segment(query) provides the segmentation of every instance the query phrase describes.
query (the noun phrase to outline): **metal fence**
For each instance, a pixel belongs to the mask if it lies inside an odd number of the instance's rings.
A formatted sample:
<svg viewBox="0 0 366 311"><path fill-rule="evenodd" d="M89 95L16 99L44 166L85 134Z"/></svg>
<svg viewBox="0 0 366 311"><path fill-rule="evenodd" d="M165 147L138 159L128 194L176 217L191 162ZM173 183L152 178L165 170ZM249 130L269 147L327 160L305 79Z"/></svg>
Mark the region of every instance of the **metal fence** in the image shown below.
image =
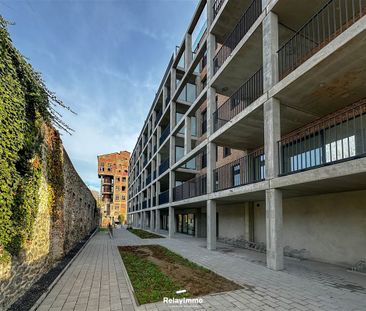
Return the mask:
<svg viewBox="0 0 366 311"><path fill-rule="evenodd" d="M169 190L167 190L165 191L160 193L159 196L159 205L164 204L169 202Z"/></svg>
<svg viewBox="0 0 366 311"><path fill-rule="evenodd" d="M167 159L163 161L159 166L159 176L166 171L169 167L169 159Z"/></svg>
<svg viewBox="0 0 366 311"><path fill-rule="evenodd" d="M214 72L216 73L232 52L238 44L258 18L262 11L262 0L254 0L250 5L232 31L227 37L221 48L219 50L213 60L214 66Z"/></svg>
<svg viewBox="0 0 366 311"><path fill-rule="evenodd" d="M159 140L160 146L162 145L165 140L168 136L170 132L170 124L168 124L164 130L162 132Z"/></svg>
<svg viewBox="0 0 366 311"><path fill-rule="evenodd" d="M214 170L214 191L218 191L240 186L261 181L265 179L265 160L263 147L245 156L220 167Z"/></svg>
<svg viewBox="0 0 366 311"><path fill-rule="evenodd" d="M285 43L278 51L279 63L279 75L281 79L289 74L322 48L366 14L366 0L331 0L324 6L299 30L294 34L292 38Z"/></svg>
<svg viewBox="0 0 366 311"><path fill-rule="evenodd" d="M289 174L352 159L358 157L366 156L366 99L355 104L314 122L290 134L283 138L278 142L280 175L285 175Z"/></svg>
<svg viewBox="0 0 366 311"><path fill-rule="evenodd" d="M257 72L242 85L231 97L214 112L214 130L217 130L247 107L262 95L263 95L263 70L261 67Z"/></svg>
<svg viewBox="0 0 366 311"><path fill-rule="evenodd" d="M207 192L207 176L208 175L204 174L187 181L173 189L173 201L177 201L194 197L206 194Z"/></svg>
<svg viewBox="0 0 366 311"><path fill-rule="evenodd" d="M220 10L225 0L215 0L213 6L213 17L215 18Z"/></svg>

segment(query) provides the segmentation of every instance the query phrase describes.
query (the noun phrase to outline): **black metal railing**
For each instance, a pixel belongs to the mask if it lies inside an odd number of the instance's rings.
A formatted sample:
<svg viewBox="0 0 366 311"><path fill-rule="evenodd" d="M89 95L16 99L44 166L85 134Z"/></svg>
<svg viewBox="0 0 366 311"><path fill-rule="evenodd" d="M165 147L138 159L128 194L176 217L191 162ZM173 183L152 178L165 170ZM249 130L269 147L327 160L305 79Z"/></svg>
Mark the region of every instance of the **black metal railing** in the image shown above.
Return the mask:
<svg viewBox="0 0 366 311"><path fill-rule="evenodd" d="M263 147L245 156L220 167L215 169L213 172L214 174L214 191L218 191L244 185L261 181L265 179L265 160Z"/></svg>
<svg viewBox="0 0 366 311"><path fill-rule="evenodd" d="M167 159L163 161L159 166L159 175L160 175L166 171L169 167L169 159Z"/></svg>
<svg viewBox="0 0 366 311"><path fill-rule="evenodd" d="M170 132L170 124L168 124L164 130L162 132L159 140L160 144L161 146L162 144L168 136Z"/></svg>
<svg viewBox="0 0 366 311"><path fill-rule="evenodd" d="M164 204L169 202L169 190L167 190L165 191L160 193L159 196L159 205Z"/></svg>
<svg viewBox="0 0 366 311"><path fill-rule="evenodd" d="M262 0L254 0L247 9L239 21L236 25L233 30L228 36L223 44L215 56L213 60L214 66L214 72L216 73L230 55L235 48L258 18L262 11Z"/></svg>
<svg viewBox="0 0 366 311"><path fill-rule="evenodd" d="M286 175L310 169L349 160L366 155L366 99L359 102L309 124L287 135L278 142L279 154L279 163L280 175Z"/></svg>
<svg viewBox="0 0 366 311"><path fill-rule="evenodd" d="M145 199L142 203L142 209L146 209L147 207L147 200Z"/></svg>
<svg viewBox="0 0 366 311"><path fill-rule="evenodd" d="M152 180L156 180L154 179L158 176L156 176L156 171L155 169L152 173Z"/></svg>
<svg viewBox="0 0 366 311"><path fill-rule="evenodd" d="M213 115L214 119L214 130L217 130L242 111L262 95L263 95L263 70L261 67L257 72L242 85L230 98L215 111Z"/></svg>
<svg viewBox="0 0 366 311"><path fill-rule="evenodd" d="M215 0L213 6L213 17L215 20L215 18L220 10L225 0Z"/></svg>
<svg viewBox="0 0 366 311"><path fill-rule="evenodd" d="M324 6L299 30L278 50L279 63L279 77L282 79L330 42L366 14L366 0L331 0Z"/></svg>
<svg viewBox="0 0 366 311"><path fill-rule="evenodd" d="M143 166L147 166L146 165L148 161L148 159L146 155L143 162Z"/></svg>
<svg viewBox="0 0 366 311"><path fill-rule="evenodd" d="M156 115L155 123L155 127L157 125L162 116L163 110L162 112L162 108Z"/></svg>
<svg viewBox="0 0 366 311"><path fill-rule="evenodd" d="M156 197L154 196L152 200L152 207L155 207L156 205Z"/></svg>
<svg viewBox="0 0 366 311"><path fill-rule="evenodd" d="M175 187L173 190L173 201L177 201L206 194L207 192L207 176L208 175L204 174L187 181L180 185Z"/></svg>

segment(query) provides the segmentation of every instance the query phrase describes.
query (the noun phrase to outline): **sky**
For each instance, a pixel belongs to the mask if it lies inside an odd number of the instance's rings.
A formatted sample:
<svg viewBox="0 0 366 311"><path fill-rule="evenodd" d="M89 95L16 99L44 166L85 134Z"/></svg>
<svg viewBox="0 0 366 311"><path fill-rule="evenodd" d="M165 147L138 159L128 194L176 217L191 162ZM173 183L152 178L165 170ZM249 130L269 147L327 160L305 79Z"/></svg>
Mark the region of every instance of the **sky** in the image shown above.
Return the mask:
<svg viewBox="0 0 366 311"><path fill-rule="evenodd" d="M77 115L62 110L64 121L76 131L71 136L63 132L62 139L65 147L76 169L86 184L92 189L99 190L99 182L97 174L97 155L125 150L132 152L164 73L170 58L176 47L180 43L199 0L0 0L0 14L7 20L16 24L9 26L9 31L15 46L42 75L49 89L75 111Z"/></svg>

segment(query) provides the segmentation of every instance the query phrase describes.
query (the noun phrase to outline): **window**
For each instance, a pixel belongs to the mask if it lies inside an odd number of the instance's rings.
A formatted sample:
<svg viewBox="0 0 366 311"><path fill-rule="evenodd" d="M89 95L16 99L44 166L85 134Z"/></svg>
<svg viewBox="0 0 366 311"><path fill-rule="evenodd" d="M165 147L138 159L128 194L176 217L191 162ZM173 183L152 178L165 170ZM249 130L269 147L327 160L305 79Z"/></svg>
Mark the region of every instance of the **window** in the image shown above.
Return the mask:
<svg viewBox="0 0 366 311"><path fill-rule="evenodd" d="M119 201L119 195L116 195L115 198L116 201Z"/></svg>
<svg viewBox="0 0 366 311"><path fill-rule="evenodd" d="M126 182L126 177L122 177L122 182Z"/></svg>
<svg viewBox="0 0 366 311"><path fill-rule="evenodd" d="M223 158L227 157L227 156L231 155L231 148L225 147L223 147Z"/></svg>
<svg viewBox="0 0 366 311"><path fill-rule="evenodd" d="M123 194L121 198L123 202L123 200L126 200L126 196L124 195Z"/></svg>
<svg viewBox="0 0 366 311"><path fill-rule="evenodd" d="M207 131L207 110L205 109L201 114L201 121L202 119L201 128L201 133L202 135L206 133Z"/></svg>
<svg viewBox="0 0 366 311"><path fill-rule="evenodd" d="M119 186L115 186L116 191L119 191L120 187L119 189Z"/></svg>
<svg viewBox="0 0 366 311"><path fill-rule="evenodd" d="M120 182L121 178L120 180L120 177L117 177L117 182Z"/></svg>
<svg viewBox="0 0 366 311"><path fill-rule="evenodd" d="M122 191L125 191L126 189L126 187L124 186L122 186Z"/></svg>
<svg viewBox="0 0 366 311"><path fill-rule="evenodd" d="M237 164L232 167L233 181L233 186L239 186L240 184L240 164Z"/></svg>

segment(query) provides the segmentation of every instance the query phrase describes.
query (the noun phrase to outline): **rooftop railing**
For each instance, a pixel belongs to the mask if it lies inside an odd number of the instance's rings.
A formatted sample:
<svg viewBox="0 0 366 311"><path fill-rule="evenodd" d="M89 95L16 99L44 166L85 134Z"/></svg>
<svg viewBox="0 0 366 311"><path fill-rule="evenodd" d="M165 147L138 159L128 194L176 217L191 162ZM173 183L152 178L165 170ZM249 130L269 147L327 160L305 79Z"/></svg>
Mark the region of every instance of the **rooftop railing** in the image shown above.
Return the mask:
<svg viewBox="0 0 366 311"><path fill-rule="evenodd" d="M265 160L263 147L257 150L245 156L220 167L214 170L214 191L218 191L236 187L257 182L261 181L265 179Z"/></svg>
<svg viewBox="0 0 366 311"><path fill-rule="evenodd" d="M279 77L282 79L298 67L352 25L358 20L366 14L366 0L330 0L303 26L278 50L279 64Z"/></svg>
<svg viewBox="0 0 366 311"><path fill-rule="evenodd" d="M238 114L246 108L263 94L263 69L261 68L238 89L231 97L214 112L214 130L216 131Z"/></svg>
<svg viewBox="0 0 366 311"><path fill-rule="evenodd" d="M327 165L349 160L366 155L366 99L357 103L316 121L287 135L278 142L280 175L286 175Z"/></svg>
<svg viewBox="0 0 366 311"><path fill-rule="evenodd" d="M235 48L258 18L262 11L262 0L253 0L253 1L243 15L233 30L228 36L222 46L217 53L213 60L214 64L214 72L216 73L223 64L227 59Z"/></svg>
<svg viewBox="0 0 366 311"><path fill-rule="evenodd" d="M173 190L173 197L174 201L177 201L206 194L207 192L207 176L208 175L204 174L187 181L180 185L175 187Z"/></svg>

